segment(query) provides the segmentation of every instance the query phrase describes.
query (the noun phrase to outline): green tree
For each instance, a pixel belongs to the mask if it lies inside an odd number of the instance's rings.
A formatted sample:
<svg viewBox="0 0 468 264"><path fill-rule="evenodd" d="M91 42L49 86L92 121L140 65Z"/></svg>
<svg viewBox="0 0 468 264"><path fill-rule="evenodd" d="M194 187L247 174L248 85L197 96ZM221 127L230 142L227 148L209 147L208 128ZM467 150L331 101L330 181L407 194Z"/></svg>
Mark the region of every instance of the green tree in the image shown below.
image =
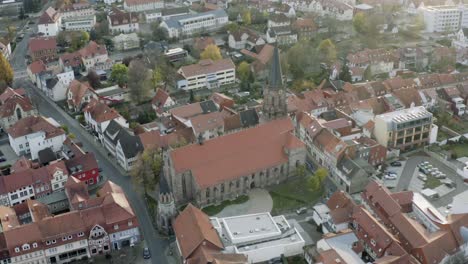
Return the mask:
<svg viewBox="0 0 468 264"><path fill-rule="evenodd" d="M247 9L243 11L241 17L242 17L242 21L244 25L250 25L252 22L251 13L249 9Z"/></svg>
<svg viewBox="0 0 468 264"><path fill-rule="evenodd" d="M195 103L196 100L195 99L194 92L192 88L189 92L189 103Z"/></svg>
<svg viewBox="0 0 468 264"><path fill-rule="evenodd" d="M161 68L162 67L157 67L152 71L151 80L152 86L155 88L159 86L163 81L164 79L163 72Z"/></svg>
<svg viewBox="0 0 468 264"><path fill-rule="evenodd" d="M306 174L306 166L304 165L299 165L296 169L295 171L297 176L302 177L304 177Z"/></svg>
<svg viewBox="0 0 468 264"><path fill-rule="evenodd" d="M143 61L135 59L130 62L128 69L128 86L130 94L131 99L134 103L138 104L148 99L151 88L151 78L149 70L145 67Z"/></svg>
<svg viewBox="0 0 468 264"><path fill-rule="evenodd" d="M159 176L163 165L162 154L160 150L154 147L145 149L139 156L135 164L130 172L132 179L133 183L144 188L145 194L146 194L148 190L154 190L155 187L159 180Z"/></svg>
<svg viewBox="0 0 468 264"><path fill-rule="evenodd" d="M23 7L20 7L19 15L18 18L21 19L21 20L25 18L25 12Z"/></svg>
<svg viewBox="0 0 468 264"><path fill-rule="evenodd" d="M128 77L128 67L123 64L115 64L112 66L111 75L111 80L115 81L120 87L122 87L127 83Z"/></svg>
<svg viewBox="0 0 468 264"><path fill-rule="evenodd" d="M5 84L10 86L12 84L14 76L14 72L10 64L6 58L4 57L2 53L0 53L0 81L3 81Z"/></svg>
<svg viewBox="0 0 468 264"><path fill-rule="evenodd" d="M313 176L308 179L308 185L309 189L313 191L317 191L320 190L320 182L318 177L315 177Z"/></svg>
<svg viewBox="0 0 468 264"><path fill-rule="evenodd" d="M72 38L71 43L71 47L73 50L77 50L83 47L89 42L90 38L90 36L88 32L82 31L81 32L75 33Z"/></svg>
<svg viewBox="0 0 468 264"><path fill-rule="evenodd" d="M245 81L247 81L251 74L250 68L250 64L245 61L244 61L240 63L237 68L237 73L239 77L240 80L244 82Z"/></svg>
<svg viewBox="0 0 468 264"><path fill-rule="evenodd" d="M315 172L313 177L317 178L319 183L321 184L325 180L328 175L328 173L327 169L322 167L322 168L317 169Z"/></svg>
<svg viewBox="0 0 468 264"><path fill-rule="evenodd" d="M361 34L367 34L369 30L368 25L368 21L367 17L364 13L360 12L354 16L353 19L353 26L356 32L360 33Z"/></svg>
<svg viewBox="0 0 468 264"><path fill-rule="evenodd" d="M349 67L348 67L346 62L344 62L342 67L340 71L339 78L341 80L345 82L352 82L352 78Z"/></svg>
<svg viewBox="0 0 468 264"><path fill-rule="evenodd" d="M371 68L369 65L365 70L363 74L363 77L365 81L372 80L373 76L372 71L371 73Z"/></svg>
<svg viewBox="0 0 468 264"><path fill-rule="evenodd" d="M59 46L64 47L67 45L66 36L65 37L66 32L65 31L61 31L57 34L56 39L56 41Z"/></svg>
<svg viewBox="0 0 468 264"><path fill-rule="evenodd" d="M200 55L201 59L205 59L218 60L222 59L222 56L219 47L214 44L209 44L205 49Z"/></svg>
<svg viewBox="0 0 468 264"><path fill-rule="evenodd" d="M315 84L312 81L303 79L299 79L299 80L294 81L291 87L292 90L297 93L301 93L301 92L315 88Z"/></svg>
<svg viewBox="0 0 468 264"><path fill-rule="evenodd" d="M329 64L336 60L337 52L336 47L332 40L330 39L325 39L319 44L318 49L318 53L320 58L322 62Z"/></svg>
<svg viewBox="0 0 468 264"><path fill-rule="evenodd" d="M168 40L169 36L167 29L160 26L161 25L157 22L155 22L151 24L152 36L153 40L156 41Z"/></svg>
<svg viewBox="0 0 468 264"><path fill-rule="evenodd" d="M305 75L310 72L315 72L319 70L317 61L319 60L318 51L312 45L309 41L302 40L297 43L289 49L286 55L287 60L282 63L283 73L285 73L284 69L285 65L288 69L287 71L294 77L292 78L298 80L300 79L304 79Z"/></svg>

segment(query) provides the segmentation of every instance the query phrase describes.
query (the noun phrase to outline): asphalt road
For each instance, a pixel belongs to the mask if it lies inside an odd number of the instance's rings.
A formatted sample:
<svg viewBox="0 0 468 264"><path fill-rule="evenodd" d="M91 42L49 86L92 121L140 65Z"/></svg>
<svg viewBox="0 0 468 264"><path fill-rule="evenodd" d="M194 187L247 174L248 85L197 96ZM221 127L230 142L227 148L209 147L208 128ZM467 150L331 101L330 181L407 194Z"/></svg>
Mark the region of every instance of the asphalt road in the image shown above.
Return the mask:
<svg viewBox="0 0 468 264"><path fill-rule="evenodd" d="M22 78L15 81L15 87L22 87L26 89L30 97L35 103L41 115L48 117L52 117L61 124L68 126L70 132L76 135L76 139L83 143L85 150L95 153L99 166L103 169L103 173L109 179L122 187L126 194L138 218L140 226L140 230L146 241L148 247L150 248L152 255L151 263L168 263L164 250L169 244L167 240L159 236L153 227L145 203L140 194L133 189L130 177L127 174L123 173L116 163L108 158L107 154L102 146L94 140L94 138L81 127L78 122L74 120L54 103L37 90L29 80Z"/></svg>

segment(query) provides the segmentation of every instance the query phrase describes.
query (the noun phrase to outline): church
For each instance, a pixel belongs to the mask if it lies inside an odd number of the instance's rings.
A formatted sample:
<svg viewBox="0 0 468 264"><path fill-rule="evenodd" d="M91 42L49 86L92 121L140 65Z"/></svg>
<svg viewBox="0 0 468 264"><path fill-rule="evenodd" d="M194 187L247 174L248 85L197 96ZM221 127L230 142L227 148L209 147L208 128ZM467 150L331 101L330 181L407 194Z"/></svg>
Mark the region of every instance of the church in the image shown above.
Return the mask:
<svg viewBox="0 0 468 264"><path fill-rule="evenodd" d="M191 202L199 207L220 203L225 200L234 199L241 195L247 194L251 189L262 188L280 183L295 175L296 168L305 163L306 149L304 143L294 135L294 125L291 119L287 116L286 93L282 78L279 51L275 48L268 79L264 87L264 103L262 113L263 122L258 126L179 148L170 150L165 153L164 176L173 199L174 203L178 206Z"/></svg>

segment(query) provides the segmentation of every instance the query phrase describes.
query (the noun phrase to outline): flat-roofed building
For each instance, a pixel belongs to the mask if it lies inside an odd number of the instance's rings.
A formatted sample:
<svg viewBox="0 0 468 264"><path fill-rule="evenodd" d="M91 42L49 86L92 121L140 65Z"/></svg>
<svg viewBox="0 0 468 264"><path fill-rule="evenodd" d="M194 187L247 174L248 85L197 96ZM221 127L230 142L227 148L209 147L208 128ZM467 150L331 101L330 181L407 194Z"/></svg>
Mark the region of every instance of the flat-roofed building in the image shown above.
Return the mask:
<svg viewBox="0 0 468 264"><path fill-rule="evenodd" d="M382 145L389 148L396 148L402 150L407 150L425 145L429 143L431 138L431 133L437 133L437 129L433 127L433 117L432 113L428 112L424 107L420 106L378 115L375 118L375 123L374 134L378 142Z"/></svg>
<svg viewBox="0 0 468 264"><path fill-rule="evenodd" d="M217 10L199 13L197 14L190 14L172 17L168 19L163 21L160 26L167 29L170 38L182 38L192 36L193 34L210 32L218 30L224 27L228 22L228 16L226 12L222 9L217 9Z"/></svg>
<svg viewBox="0 0 468 264"><path fill-rule="evenodd" d="M210 89L217 88L222 85L234 83L236 78L235 70L235 66L231 59L228 58L215 61L209 59L201 60L198 64L194 64L182 67L178 70L179 78L177 82L177 88L187 90L195 89L208 88Z"/></svg>

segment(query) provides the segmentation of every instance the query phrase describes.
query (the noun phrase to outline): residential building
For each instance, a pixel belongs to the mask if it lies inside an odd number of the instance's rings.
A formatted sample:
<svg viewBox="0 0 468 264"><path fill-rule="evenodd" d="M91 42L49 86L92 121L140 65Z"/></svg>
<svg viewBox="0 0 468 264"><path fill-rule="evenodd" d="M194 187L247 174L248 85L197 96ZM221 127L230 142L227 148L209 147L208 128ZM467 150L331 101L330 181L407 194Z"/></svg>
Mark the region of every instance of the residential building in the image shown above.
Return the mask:
<svg viewBox="0 0 468 264"><path fill-rule="evenodd" d="M56 38L54 37L38 37L34 38L30 38L28 46L29 50L29 54L31 57L32 61L40 60L45 61L52 61L57 59L58 58L57 53L57 47Z"/></svg>
<svg viewBox="0 0 468 264"><path fill-rule="evenodd" d="M243 264L249 263L246 256L240 253L224 251L225 247L213 223L208 216L199 209L190 204L176 217L172 224L176 238L175 247L177 251L176 253L182 263L195 261L203 263L223 263L225 261ZM192 239L187 239L188 236Z"/></svg>
<svg viewBox="0 0 468 264"><path fill-rule="evenodd" d="M140 40L137 34L135 33L132 33L128 34L122 34L118 35L113 38L114 48L117 50L123 51L128 50L140 48Z"/></svg>
<svg viewBox="0 0 468 264"><path fill-rule="evenodd" d="M75 155L69 159L65 160L65 163L70 173L70 175L83 182L89 186L95 185L101 182L101 177L100 177L98 165L94 153L89 152L87 153L81 153L81 155Z"/></svg>
<svg viewBox="0 0 468 264"><path fill-rule="evenodd" d="M42 60L37 60L28 65L27 70L27 72L28 76L32 83L36 85L39 81L40 83L40 75L44 73L46 70L47 69L46 66Z"/></svg>
<svg viewBox="0 0 468 264"><path fill-rule="evenodd" d="M85 105L89 103L94 96L95 90L91 87L90 87L88 83L83 83L76 80L73 80L69 85L67 92L67 102L69 110L73 112L79 112L83 109Z"/></svg>
<svg viewBox="0 0 468 264"><path fill-rule="evenodd" d="M287 4L280 4L274 8L274 12L277 14L283 14L289 18L294 18L296 17L296 13L293 7Z"/></svg>
<svg viewBox="0 0 468 264"><path fill-rule="evenodd" d="M230 32L228 38L229 47L233 49L247 49L249 50L258 45L261 45L265 44L265 40L262 38L255 32L249 29L245 28L240 28L240 29L234 32Z"/></svg>
<svg viewBox="0 0 468 264"><path fill-rule="evenodd" d="M159 0L124 0L123 2L124 10L130 12L140 12L164 8L164 2Z"/></svg>
<svg viewBox="0 0 468 264"><path fill-rule="evenodd" d="M169 151L165 159L166 176L177 205L192 201L202 206L220 202L227 199L232 199L243 193L248 192L251 188L269 186L287 180L294 172L296 167L304 163L305 157L305 148L303 143L293 135L294 126L289 118L283 118L235 133L222 136L191 145Z"/></svg>
<svg viewBox="0 0 468 264"><path fill-rule="evenodd" d="M349 228L349 224L351 221L351 216L353 211L356 204L351 197L345 192L340 190L333 193L330 197L325 204L318 204L313 207L313 217L312 215L314 221L324 234L334 233L338 233L345 230Z"/></svg>
<svg viewBox="0 0 468 264"><path fill-rule="evenodd" d="M94 91L93 97L97 100L99 100L109 105L112 104L129 101L129 93L128 89L122 88L117 85L113 85L108 87L99 89Z"/></svg>
<svg viewBox="0 0 468 264"><path fill-rule="evenodd" d="M112 63L108 56L107 50L105 45L98 44L94 41L90 41L87 45L78 51L80 53L83 64L86 72L93 70L107 70L112 67Z"/></svg>
<svg viewBox="0 0 468 264"><path fill-rule="evenodd" d="M62 28L67 31L89 31L95 27L96 21L95 11L91 4L86 2L82 2L78 3L74 3L63 6L60 10L61 20L62 24Z"/></svg>
<svg viewBox="0 0 468 264"><path fill-rule="evenodd" d="M291 21L286 15L282 14L270 14L269 18L268 16L267 26L268 28L277 27L289 26L291 25Z"/></svg>
<svg viewBox="0 0 468 264"><path fill-rule="evenodd" d="M428 144L432 133L437 133L437 129L433 127L433 117L431 113L427 111L424 107L420 106L387 113L375 116L374 123L375 121L374 134L377 141L382 145L389 148L396 148L402 150L408 150Z"/></svg>
<svg viewBox="0 0 468 264"><path fill-rule="evenodd" d="M59 61L59 67L64 71L73 71L75 75L79 76L84 70L85 68L83 64L83 62L81 54L77 51L76 51L72 53L66 53L60 56Z"/></svg>
<svg viewBox="0 0 468 264"><path fill-rule="evenodd" d="M43 88L44 93L50 98L54 101L61 101L66 99L67 97L67 91L69 86L71 82L76 80L75 79L74 72L72 71L67 71L69 72L65 72L58 74L51 78L46 80L46 84Z"/></svg>
<svg viewBox="0 0 468 264"><path fill-rule="evenodd" d="M215 217L209 219L217 233L225 247L233 247L231 252L245 255L250 263L257 263L267 261L273 258L278 258L282 256L289 257L303 254L304 240L296 228L286 219L284 215L272 216L268 212L264 213L260 213L219 218ZM177 217L174 227L178 227Z"/></svg>
<svg viewBox="0 0 468 264"><path fill-rule="evenodd" d="M125 12L115 8L108 14L107 18L109 25L109 31L113 34L128 33L137 32L139 29L139 19L137 14L130 12Z"/></svg>
<svg viewBox="0 0 468 264"><path fill-rule="evenodd" d="M32 104L31 100L25 95L24 90L20 89L15 90L9 87L0 95L0 126L3 131L9 128L13 125L19 120L26 117L36 115L37 111Z"/></svg>
<svg viewBox="0 0 468 264"><path fill-rule="evenodd" d="M297 20L293 22L292 27L293 31L298 34L298 39L302 39L309 40L313 38L316 34L318 32L318 28L313 19L309 18L298 18Z"/></svg>
<svg viewBox="0 0 468 264"><path fill-rule="evenodd" d="M457 33L454 39L452 39L452 48L454 48L456 52L456 62L464 65L468 65L468 29L462 28Z"/></svg>
<svg viewBox="0 0 468 264"><path fill-rule="evenodd" d="M329 16L334 18L340 21L350 21L353 19L354 11L353 5L340 0L316 0L308 2L297 4L297 2L293 0L291 4L293 5L295 4L299 6L295 10L306 12L313 12L318 14L322 16ZM289 4L289 0L285 2Z"/></svg>
<svg viewBox="0 0 468 264"><path fill-rule="evenodd" d="M102 144L104 141L103 134L109 124L112 120L116 121L124 127L128 127L128 123L116 110L111 108L104 103L100 102L93 98L90 101L83 110L84 115L86 124L91 128L95 135L100 141Z"/></svg>
<svg viewBox="0 0 468 264"><path fill-rule="evenodd" d="M143 151L143 145L139 137L135 135L128 130L124 129L119 133L117 143L115 149L117 161L120 166L126 171L130 171L134 166L139 154Z"/></svg>
<svg viewBox="0 0 468 264"><path fill-rule="evenodd" d="M257 46L251 51L244 49L240 51L246 57L255 60L251 64L251 71L259 78L265 78L268 73L268 66L273 55L274 50L274 46L267 44L261 46Z"/></svg>
<svg viewBox="0 0 468 264"><path fill-rule="evenodd" d="M226 12L222 9L212 11L204 12L196 14L191 14L171 17L163 21L160 26L167 29L170 38L184 38L189 37L197 33L201 33L210 32L216 31L224 27L228 22L228 16Z"/></svg>
<svg viewBox="0 0 468 264"><path fill-rule="evenodd" d="M452 32L457 31L462 28L468 28L468 6L463 4L457 5L446 5L430 6L426 6L419 8L419 12L423 14L425 25L425 32Z"/></svg>
<svg viewBox="0 0 468 264"><path fill-rule="evenodd" d="M158 114L156 115L161 115L170 108L176 105L176 102L170 97L169 93L164 90L160 88L158 88L155 95L151 101L151 103L153 110Z"/></svg>
<svg viewBox="0 0 468 264"><path fill-rule="evenodd" d="M177 82L177 88L187 90L205 88L211 89L220 87L222 85L234 83L236 77L235 66L231 59L223 59L215 61L208 59L202 60L199 63L181 67L178 71L180 78Z"/></svg>
<svg viewBox="0 0 468 264"><path fill-rule="evenodd" d="M55 120L51 118L47 118L40 116L29 116L21 119L8 129L7 129L10 145L18 156L29 154L33 160L38 158L38 151L48 148L55 152L60 151L66 138L65 132Z"/></svg>
<svg viewBox="0 0 468 264"><path fill-rule="evenodd" d="M38 28L37 32L42 34L46 36L56 36L60 30L61 22L60 14L53 8L52 7L48 7L40 17L38 23Z"/></svg>
<svg viewBox="0 0 468 264"><path fill-rule="evenodd" d="M398 52L393 50L377 49L363 49L365 50L356 53L348 54L347 58L347 62L349 67L358 67L364 69L364 70L370 67L370 72L374 75L384 73L390 73L395 68L399 68L399 56Z"/></svg>
<svg viewBox="0 0 468 264"><path fill-rule="evenodd" d="M270 27L267 31L266 35L266 39L268 43L276 43L279 45L291 45L296 43L298 39L297 34L298 33L293 32L292 27L290 26L281 26L277 27Z"/></svg>

